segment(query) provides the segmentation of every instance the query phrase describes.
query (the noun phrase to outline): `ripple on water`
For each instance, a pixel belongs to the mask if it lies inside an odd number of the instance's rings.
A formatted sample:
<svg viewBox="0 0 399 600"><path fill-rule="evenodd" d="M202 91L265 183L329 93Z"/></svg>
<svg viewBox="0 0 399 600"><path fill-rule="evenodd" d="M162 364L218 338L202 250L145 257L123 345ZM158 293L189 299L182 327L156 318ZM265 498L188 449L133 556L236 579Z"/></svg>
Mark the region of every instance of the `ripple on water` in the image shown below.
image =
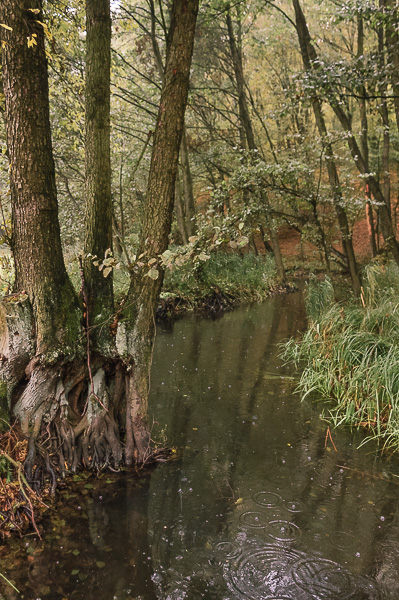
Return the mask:
<svg viewBox="0 0 399 600"><path fill-rule="evenodd" d="M286 501L285 500L284 505L286 509L287 510L292 513L299 513L303 511L304 507L304 506L303 502L299 501Z"/></svg>
<svg viewBox="0 0 399 600"><path fill-rule="evenodd" d="M237 557L241 551L241 547L238 543L225 541L223 541L216 544L215 548L217 555L223 556L223 558L228 559Z"/></svg>
<svg viewBox="0 0 399 600"><path fill-rule="evenodd" d="M224 565L226 561L233 560L239 556L241 552L241 547L239 543L233 542L224 541L217 543L214 547L214 551L211 563L220 567Z"/></svg>
<svg viewBox="0 0 399 600"><path fill-rule="evenodd" d="M290 542L295 540L301 534L299 527L295 524L291 522L283 520L275 520L269 522L268 525L267 532L269 536L278 541L285 542Z"/></svg>
<svg viewBox="0 0 399 600"><path fill-rule="evenodd" d="M263 514L259 512L248 511L241 514L239 519L243 526L254 528L263 528L267 525L268 521Z"/></svg>
<svg viewBox="0 0 399 600"><path fill-rule="evenodd" d="M254 501L259 505L266 508L273 508L278 507L282 500L281 496L276 493L272 492L264 491L256 493L253 497Z"/></svg>
<svg viewBox="0 0 399 600"><path fill-rule="evenodd" d="M387 525L391 525L397 521L397 505L396 500L390 502L385 499L379 499L373 504L373 509L378 519L382 524Z"/></svg>
<svg viewBox="0 0 399 600"><path fill-rule="evenodd" d="M305 558L296 563L293 567L292 572L292 577L295 583L300 589L306 593L308 598L316 598L319 600L356 600L360 598L372 600L379 597L378 591L372 582L366 582L361 578L357 579L342 566L330 560L313 558Z"/></svg>
<svg viewBox="0 0 399 600"><path fill-rule="evenodd" d="M329 538L331 545L339 550L351 550L355 547L356 543L356 539L354 535L348 532L342 531L334 531L329 534Z"/></svg>
<svg viewBox="0 0 399 600"><path fill-rule="evenodd" d="M300 553L273 545L269 545L256 549L251 548L244 550L238 560L227 561L224 566L224 578L229 589L236 597L254 600L272 599L277 600L295 600L295 596L291 594L292 584L290 577L290 566L304 555Z"/></svg>

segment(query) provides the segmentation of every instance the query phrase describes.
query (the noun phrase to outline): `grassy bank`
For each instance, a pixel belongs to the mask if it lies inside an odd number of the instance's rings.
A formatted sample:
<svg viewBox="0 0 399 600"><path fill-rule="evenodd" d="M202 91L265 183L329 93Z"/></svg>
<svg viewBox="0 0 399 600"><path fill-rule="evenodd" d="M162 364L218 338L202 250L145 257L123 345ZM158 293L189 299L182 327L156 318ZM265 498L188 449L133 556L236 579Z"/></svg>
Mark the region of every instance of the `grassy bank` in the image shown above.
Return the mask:
<svg viewBox="0 0 399 600"><path fill-rule="evenodd" d="M376 437L380 438L385 448L399 449L399 268L394 265L385 266L373 265L366 270L362 298L358 301L353 300L344 305L335 301L331 282L327 279L323 282L310 282L307 294L308 329L299 341L292 340L286 345L284 355L287 360L294 361L302 370L298 390L304 398L310 395L325 401L330 401L323 413L336 425L344 424L366 428L369 434L366 440Z"/></svg>
<svg viewBox="0 0 399 600"><path fill-rule="evenodd" d="M160 316L169 311L174 312L193 310L215 311L242 303L261 301L273 293L283 289L277 282L276 273L273 256L264 256L228 254L219 253L213 255L197 269L189 263L166 270L163 291L161 295Z"/></svg>

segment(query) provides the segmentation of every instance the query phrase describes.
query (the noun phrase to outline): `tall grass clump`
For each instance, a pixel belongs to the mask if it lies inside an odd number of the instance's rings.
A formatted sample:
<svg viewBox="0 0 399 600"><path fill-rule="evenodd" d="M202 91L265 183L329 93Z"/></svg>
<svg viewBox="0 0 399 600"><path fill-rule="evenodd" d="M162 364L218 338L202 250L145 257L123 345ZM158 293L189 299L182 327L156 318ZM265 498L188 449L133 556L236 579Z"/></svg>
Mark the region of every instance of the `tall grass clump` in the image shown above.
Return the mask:
<svg viewBox="0 0 399 600"><path fill-rule="evenodd" d="M394 265L383 266L373 265L366 269L361 299L344 305L334 301L334 293L330 280L319 283L312 282L308 287L306 302L309 320L307 330L300 340L291 340L285 345L284 356L303 369L298 387L303 399L310 395L321 399L334 401L333 407L328 409L328 415L335 425L344 424L367 428L369 435L366 440L376 436L382 439L385 447L399 449L399 268Z"/></svg>
<svg viewBox="0 0 399 600"><path fill-rule="evenodd" d="M269 256L257 256L249 254L243 256L236 254L215 253L211 255L209 259L196 269L189 263L166 270L163 291L189 297L203 297L213 292L224 294L234 299L243 301L260 300L266 297L276 285L276 272L273 258Z"/></svg>

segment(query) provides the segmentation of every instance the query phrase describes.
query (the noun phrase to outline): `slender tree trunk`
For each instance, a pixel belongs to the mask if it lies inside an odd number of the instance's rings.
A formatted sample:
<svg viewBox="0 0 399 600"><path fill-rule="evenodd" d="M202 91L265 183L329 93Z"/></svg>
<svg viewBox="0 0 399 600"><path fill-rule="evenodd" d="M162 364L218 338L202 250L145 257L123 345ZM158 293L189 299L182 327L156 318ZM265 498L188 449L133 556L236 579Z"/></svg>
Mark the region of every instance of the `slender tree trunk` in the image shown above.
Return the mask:
<svg viewBox="0 0 399 600"><path fill-rule="evenodd" d="M198 6L198 0L174 0L173 4L163 87L154 139L147 190L144 223L139 246L138 260L123 311L124 322L118 329L118 345L129 366L126 381L127 398L126 447L125 453L127 465L134 461L144 461L147 457L150 438L146 419L149 385L149 375L155 331L155 312L163 278L163 272L160 257L167 248L172 218L179 153L189 86L189 79Z"/></svg>
<svg viewBox="0 0 399 600"><path fill-rule="evenodd" d="M241 48L235 37L230 8L226 11L226 20L229 37L230 52L232 57L238 96L239 113L242 130L244 130L247 144L250 151L258 151L256 143L245 90L245 84ZM282 283L286 280L286 275L278 237L278 232L273 222L269 222L269 232L274 255L278 279ZM269 214L271 211L270 203L265 193L261 191L262 200L266 207Z"/></svg>
<svg viewBox="0 0 399 600"><path fill-rule="evenodd" d="M391 180L390 173L390 123L388 107L386 98L387 86L384 80L379 86L379 92L381 96L380 106L383 128L383 145L382 160L383 182L383 191L386 204L390 213L391 213L391 193L390 184ZM384 28L381 26L378 31L379 69L384 73L386 68L385 59ZM385 4L385 0L380 0L380 9L384 10Z"/></svg>
<svg viewBox="0 0 399 600"><path fill-rule="evenodd" d="M365 85L361 85L358 90L360 98L359 102L360 122L361 126L360 137L360 142L363 158L367 169L369 172L369 156L368 133L368 120L367 116L366 91ZM368 185L365 186L366 200L366 215L371 253L373 258L377 255L377 250L375 236L374 220L370 194ZM358 14L357 21L357 64L359 69L363 70L364 40L364 30L363 17Z"/></svg>
<svg viewBox="0 0 399 600"><path fill-rule="evenodd" d="M361 291L361 283L357 264L353 248L352 239L345 210L342 205L342 196L339 178L332 147L328 141L328 135L320 99L316 94L312 99L312 105L319 133L324 143L327 169L330 186L332 191L334 204L341 234L344 251L347 259L354 292L359 296ZM312 63L317 57L311 41L305 18L298 0L293 0L293 4L295 12L297 31L303 63L306 70L312 70Z"/></svg>
<svg viewBox="0 0 399 600"><path fill-rule="evenodd" d="M186 135L185 125L183 131L180 152L181 165L183 177L182 182L183 186L176 187L176 192L181 195L176 198L177 204L177 216L180 221L178 224L182 239L195 235L196 230L195 221L195 206L192 180ZM158 73L162 82L164 81L164 66L160 50L156 33L156 19L154 1L149 0L151 19L151 39L155 61ZM181 191L182 187L184 196L184 209L180 211L180 206L183 206L183 197ZM182 219L186 222L183 224ZM185 229L185 236L183 234Z"/></svg>
<svg viewBox="0 0 399 600"><path fill-rule="evenodd" d="M392 88L392 93L394 101L396 122L398 133L399 131L399 33L398 26L399 22L398 13L398 9L396 0L385 0L385 5L387 9L388 13L386 20L386 41L388 56L389 70Z"/></svg>
<svg viewBox="0 0 399 600"><path fill-rule="evenodd" d="M392 219L386 199L377 179L369 172L357 140L353 134L351 120L344 110L339 102L332 101L331 106L343 129L346 133L348 146L356 166L361 174L365 176L365 179L374 198L379 204L379 212L381 228L385 243L392 255L396 263L399 264L399 245L393 230ZM305 18L298 0L293 0L296 17L297 31L304 63L306 69L310 70L317 57L316 52L312 44ZM312 101L314 110L322 115L321 104L319 97L315 96ZM325 134L320 134L324 137ZM333 155L331 152L331 159Z"/></svg>
<svg viewBox="0 0 399 600"><path fill-rule="evenodd" d="M185 208L182 197L181 190L181 184L179 175L179 171L176 178L175 193L175 204L176 218L180 234L184 245L188 244L188 234L186 226Z"/></svg>
<svg viewBox="0 0 399 600"><path fill-rule="evenodd" d="M186 128L184 126L182 137L180 152L183 180L184 199L186 226L188 237L195 235L196 231L195 214L195 206L193 184L189 159L189 154L187 142Z"/></svg>
<svg viewBox="0 0 399 600"><path fill-rule="evenodd" d="M89 323L91 330L91 338L95 346L106 354L111 354L114 340L109 331L110 318L114 311L113 298L113 283L112 270L99 269L88 255L96 256L101 264L107 252L112 253L112 210L111 187L110 138L110 77L111 33L110 0L86 0L86 90L85 94L86 108L85 118L86 134L85 140L86 170L85 177L86 215L84 276L88 302Z"/></svg>

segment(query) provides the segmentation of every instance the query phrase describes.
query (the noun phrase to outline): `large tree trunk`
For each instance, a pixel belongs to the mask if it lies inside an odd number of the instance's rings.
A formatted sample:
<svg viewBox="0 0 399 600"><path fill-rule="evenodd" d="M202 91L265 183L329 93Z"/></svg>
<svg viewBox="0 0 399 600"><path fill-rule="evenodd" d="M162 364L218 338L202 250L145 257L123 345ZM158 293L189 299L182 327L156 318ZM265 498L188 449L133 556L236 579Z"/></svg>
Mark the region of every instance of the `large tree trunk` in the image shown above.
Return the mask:
<svg viewBox="0 0 399 600"><path fill-rule="evenodd" d="M174 0L170 28L163 86L153 145L146 199L144 223L141 235L137 262L123 310L123 320L118 329L117 341L119 351L124 355L128 368L126 379L127 401L126 444L125 456L127 464L144 461L148 454L150 436L146 419L149 387L149 376L155 332L155 313L163 278L163 272L160 257L167 248L172 218L178 162L189 84L189 78L199 0Z"/></svg>
<svg viewBox="0 0 399 600"><path fill-rule="evenodd" d="M5 23L12 31L1 30L5 43L2 48L6 127L8 149L11 168L10 177L12 208L12 248L16 270L15 292L26 291L32 306L35 324L36 353L54 361L60 353L66 354L74 351L80 332L80 314L74 292L64 266L61 246L55 178L49 119L47 67L44 45L44 30L39 22L43 20L41 0L20 0L0 3L0 22ZM28 39L37 42L29 48ZM38 15L32 9L39 10Z"/></svg>
<svg viewBox="0 0 399 600"><path fill-rule="evenodd" d="M49 475L55 481L57 471L62 474L81 466L92 469L117 468L124 457L118 429L124 426L120 415L126 415L126 463L144 462L150 454L150 436L146 420L149 369L154 338L154 315L162 280L160 256L167 246L173 208L174 188L187 95L198 0L174 0L163 91L155 134L148 188L144 229L141 236L141 251L124 309L125 322L119 324L123 352L119 356L109 331L109 319L112 314L112 285L88 261L82 273L82 293L85 307L82 313L65 269L61 249L48 111L47 71L40 0L0 3L0 22L13 29L0 28L6 42L3 61L14 227L13 249L17 267L16 293L2 306L0 319L2 374L10 404L22 431L29 439L25 468L30 482L38 488ZM109 90L109 0L87 0L88 35L87 82L87 193L88 215L85 250L100 256L111 246L112 224L109 187ZM31 49L26 42L34 34L36 42ZM104 338L100 328L92 330L92 325L102 325ZM115 334L116 320L111 328Z"/></svg>
<svg viewBox="0 0 399 600"><path fill-rule="evenodd" d="M110 0L86 0L86 90L85 94L86 108L85 116L86 132L85 144L86 170L85 176L86 212L85 255L97 256L101 265L107 251L112 252L112 210L111 187L110 136L110 81L111 35ZM114 311L112 269L99 270L99 265L94 264L90 256L84 260L84 277L88 302L89 325L91 329L91 337L97 349L107 354L112 353L113 341L109 327L109 320Z"/></svg>

